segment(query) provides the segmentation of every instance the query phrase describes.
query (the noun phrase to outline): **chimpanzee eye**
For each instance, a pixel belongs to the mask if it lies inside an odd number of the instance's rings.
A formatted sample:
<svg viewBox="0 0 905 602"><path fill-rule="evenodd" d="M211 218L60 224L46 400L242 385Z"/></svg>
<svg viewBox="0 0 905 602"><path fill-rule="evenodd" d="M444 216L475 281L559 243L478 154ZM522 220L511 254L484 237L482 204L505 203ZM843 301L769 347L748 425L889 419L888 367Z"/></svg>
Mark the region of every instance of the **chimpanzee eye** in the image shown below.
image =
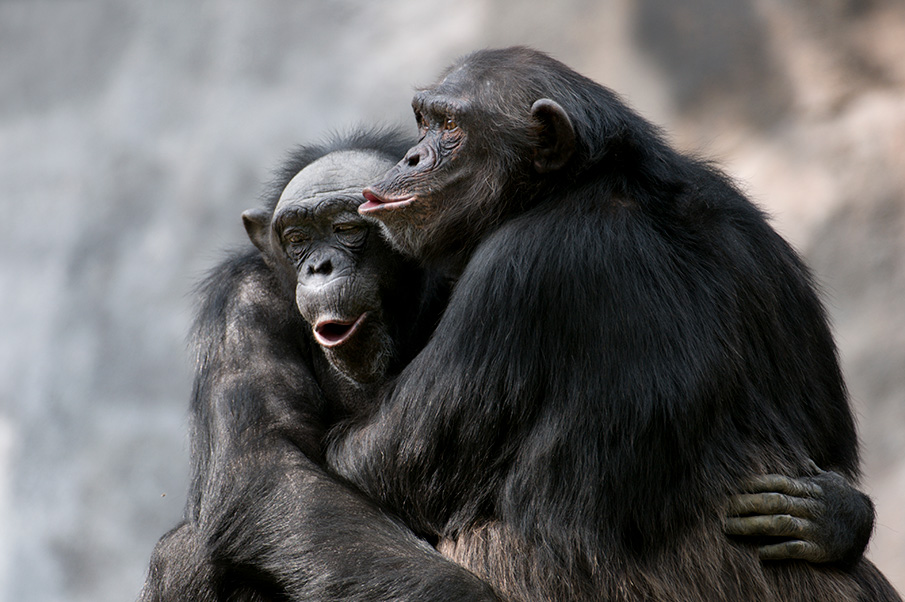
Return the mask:
<svg viewBox="0 0 905 602"><path fill-rule="evenodd" d="M340 242L350 247L358 247L366 242L368 229L365 224L358 222L340 222L333 225L333 230L334 234Z"/></svg>
<svg viewBox="0 0 905 602"><path fill-rule="evenodd" d="M444 123L444 130L449 131L456 129L458 126L456 122L454 121L452 117L447 117Z"/></svg>
<svg viewBox="0 0 905 602"><path fill-rule="evenodd" d="M356 223L336 223L333 228L335 233L356 233L362 230L364 227L363 225Z"/></svg>
<svg viewBox="0 0 905 602"><path fill-rule="evenodd" d="M297 245L303 244L309 240L309 236L305 233L301 231L297 230L292 230L284 233L283 236L284 241L290 244Z"/></svg>

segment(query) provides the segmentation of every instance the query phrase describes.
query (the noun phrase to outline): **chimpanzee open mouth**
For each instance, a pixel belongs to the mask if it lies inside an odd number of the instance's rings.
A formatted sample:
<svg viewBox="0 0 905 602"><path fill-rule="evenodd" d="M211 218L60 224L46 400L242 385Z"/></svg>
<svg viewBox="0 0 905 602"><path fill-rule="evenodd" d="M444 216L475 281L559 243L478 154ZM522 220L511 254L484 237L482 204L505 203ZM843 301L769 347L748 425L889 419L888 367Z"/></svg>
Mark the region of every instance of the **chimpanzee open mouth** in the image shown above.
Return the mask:
<svg viewBox="0 0 905 602"><path fill-rule="evenodd" d="M320 320L314 325L313 332L317 341L321 346L329 348L340 346L349 340L360 327L369 313L365 312L356 318L345 320Z"/></svg>
<svg viewBox="0 0 905 602"><path fill-rule="evenodd" d="M380 211L397 209L403 207L412 203L415 199L414 197L398 198L391 198L378 196L372 189L366 189L362 192L366 202L359 206L359 211L362 215L373 214Z"/></svg>

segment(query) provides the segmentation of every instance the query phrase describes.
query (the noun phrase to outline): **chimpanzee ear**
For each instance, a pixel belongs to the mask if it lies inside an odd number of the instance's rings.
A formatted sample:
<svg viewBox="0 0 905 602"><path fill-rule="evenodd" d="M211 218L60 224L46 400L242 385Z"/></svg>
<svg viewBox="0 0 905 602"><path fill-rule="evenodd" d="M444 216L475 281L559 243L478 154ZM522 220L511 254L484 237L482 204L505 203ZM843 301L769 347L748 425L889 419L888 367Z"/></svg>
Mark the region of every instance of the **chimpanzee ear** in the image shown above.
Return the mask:
<svg viewBox="0 0 905 602"><path fill-rule="evenodd" d="M535 169L540 173L548 173L562 168L574 153L576 144L576 136L571 121L562 106L552 100L544 98L538 100L532 105L531 114L536 123L539 141L534 158Z"/></svg>
<svg viewBox="0 0 905 602"><path fill-rule="evenodd" d="M242 214L242 218L244 226L251 242L262 252L266 254L270 254L270 240L269 235L271 219L271 213L265 209L258 208L246 210Z"/></svg>

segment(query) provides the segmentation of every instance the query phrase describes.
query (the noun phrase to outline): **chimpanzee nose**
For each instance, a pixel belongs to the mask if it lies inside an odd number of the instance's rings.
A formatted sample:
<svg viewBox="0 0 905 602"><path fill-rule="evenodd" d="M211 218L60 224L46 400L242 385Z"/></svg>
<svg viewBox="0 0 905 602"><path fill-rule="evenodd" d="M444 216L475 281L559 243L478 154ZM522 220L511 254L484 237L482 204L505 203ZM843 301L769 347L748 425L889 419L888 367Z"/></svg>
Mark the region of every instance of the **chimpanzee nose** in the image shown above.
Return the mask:
<svg viewBox="0 0 905 602"><path fill-rule="evenodd" d="M310 275L316 274L327 275L332 272L332 261L328 258L314 260L307 265L307 270Z"/></svg>

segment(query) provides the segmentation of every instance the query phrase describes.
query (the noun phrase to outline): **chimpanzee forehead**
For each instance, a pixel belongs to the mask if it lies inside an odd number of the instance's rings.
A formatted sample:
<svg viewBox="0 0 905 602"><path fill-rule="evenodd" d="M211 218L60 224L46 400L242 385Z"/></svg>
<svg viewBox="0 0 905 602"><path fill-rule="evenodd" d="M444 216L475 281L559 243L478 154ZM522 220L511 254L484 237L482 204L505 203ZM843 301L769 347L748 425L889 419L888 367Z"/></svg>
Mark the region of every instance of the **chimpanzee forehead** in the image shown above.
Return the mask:
<svg viewBox="0 0 905 602"><path fill-rule="evenodd" d="M472 68L467 62L453 67L435 84L426 92L432 97L452 99L471 96L474 92L491 82L492 75Z"/></svg>
<svg viewBox="0 0 905 602"><path fill-rule="evenodd" d="M504 70L492 70L481 64L476 65L467 61L459 65L454 65L437 83L430 87L417 92L413 100L413 106L424 112L433 111L438 113L459 114L480 110L488 110L506 102L511 95L511 91L505 83L511 75Z"/></svg>
<svg viewBox="0 0 905 602"><path fill-rule="evenodd" d="M379 155L362 151L337 151L324 156L308 165L292 178L283 191L276 208L276 212L288 204L309 204L319 202L330 196L343 197L353 196L360 197L363 189L382 177L394 165L393 161Z"/></svg>

